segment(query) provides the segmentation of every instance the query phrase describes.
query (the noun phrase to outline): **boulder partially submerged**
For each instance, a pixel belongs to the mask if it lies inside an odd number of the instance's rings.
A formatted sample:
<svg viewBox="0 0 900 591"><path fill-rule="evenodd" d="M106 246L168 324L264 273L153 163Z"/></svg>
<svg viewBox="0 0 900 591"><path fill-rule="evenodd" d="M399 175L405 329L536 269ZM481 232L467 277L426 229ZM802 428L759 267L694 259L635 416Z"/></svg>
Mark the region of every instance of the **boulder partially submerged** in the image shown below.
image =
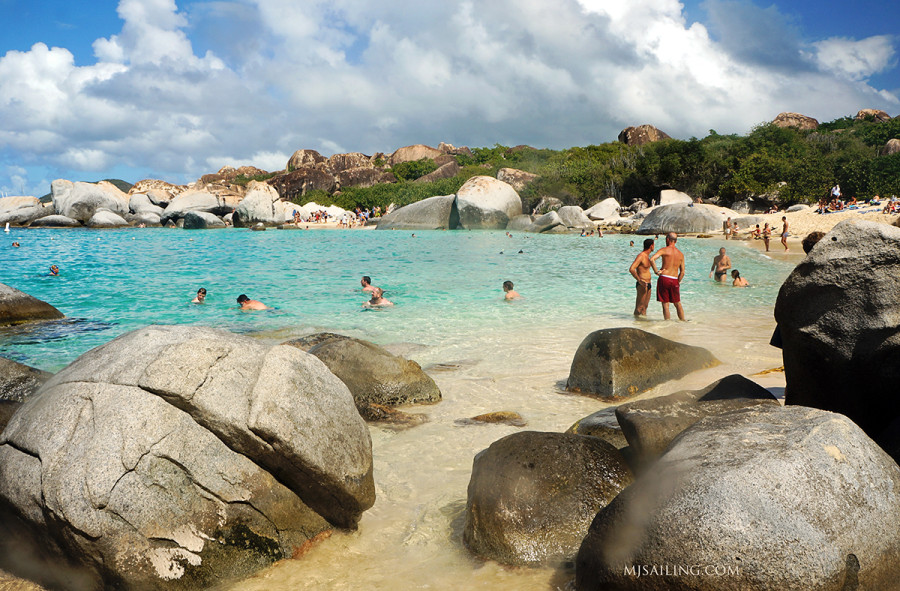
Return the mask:
<svg viewBox="0 0 900 591"><path fill-rule="evenodd" d="M52 576L65 566L77 567L88 588L112 587L150 589L203 588L248 575L278 559L289 557L314 536L335 526L352 528L374 500L370 438L347 387L316 358L290 346L270 347L252 339L209 328L151 326L127 334L88 352L53 377L17 411L0 438L0 524L7 529L2 541L29 540L48 557L39 574L54 587L62 584ZM6 549L0 552L1 567L15 571L28 566L10 559Z"/></svg>
<svg viewBox="0 0 900 591"><path fill-rule="evenodd" d="M459 224L459 215L456 205L456 196L452 195L431 197L396 209L390 213L378 219L376 229L383 230L438 230L455 229Z"/></svg>
<svg viewBox="0 0 900 591"><path fill-rule="evenodd" d="M723 221L734 213L716 206L705 204L677 203L655 207L646 215L637 231L638 234L662 234L670 232L675 232L679 234L694 233L706 233L721 230Z"/></svg>
<svg viewBox="0 0 900 591"><path fill-rule="evenodd" d="M53 306L7 285L0 283L0 326L38 320L49 320L63 318L63 314Z"/></svg>
<svg viewBox="0 0 900 591"><path fill-rule="evenodd" d="M460 219L460 227L467 229L505 229L510 219L522 214L522 203L520 197L509 184L487 176L476 176L469 179L458 191L456 201Z"/></svg>

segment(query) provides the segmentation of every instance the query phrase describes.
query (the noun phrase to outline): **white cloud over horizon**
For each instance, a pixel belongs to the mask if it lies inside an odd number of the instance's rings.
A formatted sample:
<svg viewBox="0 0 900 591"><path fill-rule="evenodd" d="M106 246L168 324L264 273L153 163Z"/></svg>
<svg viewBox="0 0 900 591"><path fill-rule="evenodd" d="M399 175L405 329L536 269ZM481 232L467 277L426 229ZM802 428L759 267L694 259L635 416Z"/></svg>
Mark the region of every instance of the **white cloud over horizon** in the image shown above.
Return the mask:
<svg viewBox="0 0 900 591"><path fill-rule="evenodd" d="M710 128L723 133L743 133L783 111L798 111L825 120L855 113L859 108L882 108L896 115L900 102L894 91L872 87L869 78L896 66L895 40L884 35L863 39L833 38L804 42L792 22L773 8L762 9L740 0L707 0L708 25L686 21L682 4L675 0L507 0L424 3L348 0L223 0L176 6L175 0L120 0L121 30L93 42L95 63L78 67L70 50L36 43L29 51L9 51L0 62L0 191L9 192L45 179L23 179L25 167L42 167L54 172L98 174L121 167L174 182L190 181L223 165L249 164L270 170L281 168L294 150L387 152L407 144L448 142L460 145L526 144L556 148L612 141L625 126L651 123L675 137L704 136Z"/></svg>

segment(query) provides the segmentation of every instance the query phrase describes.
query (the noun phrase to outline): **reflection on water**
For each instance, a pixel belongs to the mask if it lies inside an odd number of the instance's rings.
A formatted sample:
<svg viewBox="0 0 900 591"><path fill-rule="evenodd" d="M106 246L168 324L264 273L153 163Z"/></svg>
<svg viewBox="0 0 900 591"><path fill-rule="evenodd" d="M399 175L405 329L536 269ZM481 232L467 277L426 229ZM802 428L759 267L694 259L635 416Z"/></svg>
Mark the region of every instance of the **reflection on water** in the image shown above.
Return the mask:
<svg viewBox="0 0 900 591"><path fill-rule="evenodd" d="M78 338L91 333L101 333L112 330L116 326L116 322L110 322L85 318L64 318L62 319L20 324L9 326L0 327L0 342L7 351L6 356L14 360L22 362L30 361L30 357L16 351L29 347L51 350L62 341ZM112 339L115 335L109 335L108 340Z"/></svg>

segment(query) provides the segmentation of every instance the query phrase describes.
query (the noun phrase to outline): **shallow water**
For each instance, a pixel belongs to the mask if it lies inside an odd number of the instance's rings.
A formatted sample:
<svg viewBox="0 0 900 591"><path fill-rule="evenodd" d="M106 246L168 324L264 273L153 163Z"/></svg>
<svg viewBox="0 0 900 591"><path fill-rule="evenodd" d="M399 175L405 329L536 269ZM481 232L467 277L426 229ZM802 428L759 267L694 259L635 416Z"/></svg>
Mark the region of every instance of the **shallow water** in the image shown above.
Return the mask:
<svg viewBox="0 0 900 591"><path fill-rule="evenodd" d="M798 259L773 253L772 258L739 242L696 239L678 240L688 262L682 294L689 323L662 322L659 304L651 302L650 321L633 319L634 282L627 270L643 237L508 236L500 232L411 232L336 231L136 230L13 230L22 247L0 249L0 280L57 306L68 317L65 321L0 330L0 355L55 371L83 352L129 330L152 323L188 323L218 326L274 343L324 329L369 339L428 367L444 394L441 404L404 409L429 415L429 422L403 432L372 425L377 502L363 517L358 532L336 534L299 560L286 561L232 587L236 589L375 589L420 588L550 589L563 586L572 574L564 569L514 569L471 557L460 544L467 485L474 454L518 428L500 425L457 425L457 419L507 409L522 414L531 430L563 431L578 419L605 406L601 401L562 391L573 354L586 334L601 328L632 325L674 340L709 348L723 364L658 387L642 397L703 386L731 372L749 375L781 364L779 351L767 345L774 323L772 312L777 290ZM707 279L712 259L720 246L726 246L734 264L753 286L739 290ZM358 280L367 273L397 306L383 310L364 310ZM277 308L267 312L240 312L234 299L241 292ZM510 279L525 299L509 303L502 300L501 282ZM209 289L207 305L188 304L199 286ZM53 262L61 267L61 277L47 277L46 270Z"/></svg>

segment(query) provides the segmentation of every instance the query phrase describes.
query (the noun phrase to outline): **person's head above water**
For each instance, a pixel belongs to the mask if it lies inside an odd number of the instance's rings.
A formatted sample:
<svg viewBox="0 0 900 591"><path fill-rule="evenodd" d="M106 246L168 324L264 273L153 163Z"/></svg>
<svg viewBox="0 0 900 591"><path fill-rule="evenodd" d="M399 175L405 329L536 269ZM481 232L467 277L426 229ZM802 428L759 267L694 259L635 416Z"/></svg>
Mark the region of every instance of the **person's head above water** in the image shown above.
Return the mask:
<svg viewBox="0 0 900 591"><path fill-rule="evenodd" d="M237 301L240 305L244 302L249 301L250 299L247 295L243 294L242 294L237 297Z"/></svg>
<svg viewBox="0 0 900 591"><path fill-rule="evenodd" d="M509 281L504 281L502 285L504 291L508 292L513 290L514 286L513 282Z"/></svg>
<svg viewBox="0 0 900 591"><path fill-rule="evenodd" d="M733 269L731 273L732 278L736 279L740 277L740 274L738 270L737 269Z"/></svg>
<svg viewBox="0 0 900 591"><path fill-rule="evenodd" d="M364 287L371 284L371 277L369 276L363 276L361 279L361 283Z"/></svg>

